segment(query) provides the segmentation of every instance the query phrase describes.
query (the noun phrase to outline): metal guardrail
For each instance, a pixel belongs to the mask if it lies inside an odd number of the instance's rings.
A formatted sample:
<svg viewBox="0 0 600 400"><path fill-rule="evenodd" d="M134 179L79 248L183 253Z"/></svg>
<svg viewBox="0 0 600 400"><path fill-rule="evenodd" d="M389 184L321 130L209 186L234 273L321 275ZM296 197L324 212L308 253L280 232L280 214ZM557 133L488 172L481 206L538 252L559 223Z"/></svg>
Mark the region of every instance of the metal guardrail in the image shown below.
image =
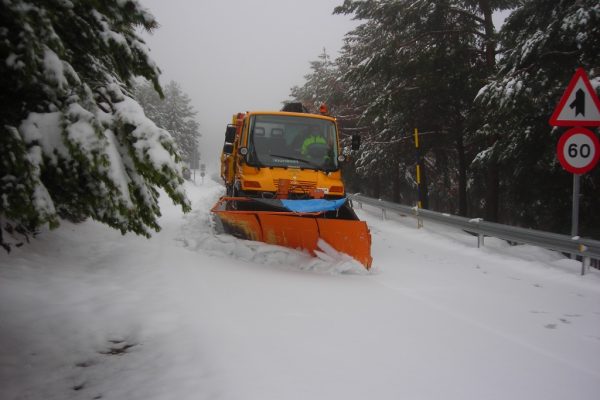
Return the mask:
<svg viewBox="0 0 600 400"><path fill-rule="evenodd" d="M529 244L582 257L582 276L589 266L592 258L600 260L600 241L596 240L570 236L488 222L478 218L472 219L399 204L379 199L375 199L358 194L353 194L348 196L354 203L365 204L378 208L382 210L382 219L387 217L387 211L395 212L399 214L411 216L420 221L430 221L451 226L477 235L479 247L484 245L484 237L489 236L523 244Z"/></svg>

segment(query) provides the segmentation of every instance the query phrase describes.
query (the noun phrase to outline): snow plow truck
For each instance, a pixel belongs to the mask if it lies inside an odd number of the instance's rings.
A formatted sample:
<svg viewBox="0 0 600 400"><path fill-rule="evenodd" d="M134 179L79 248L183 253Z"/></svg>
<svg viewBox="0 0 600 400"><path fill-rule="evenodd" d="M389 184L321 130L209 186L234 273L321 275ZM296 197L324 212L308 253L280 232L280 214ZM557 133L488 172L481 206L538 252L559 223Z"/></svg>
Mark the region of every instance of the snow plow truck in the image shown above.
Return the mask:
<svg viewBox="0 0 600 400"><path fill-rule="evenodd" d="M280 111L245 112L234 115L231 124L227 126L221 160L221 176L226 186L226 194L217 201L212 210L219 231L244 239L258 241L307 251L313 255L325 246L323 241L337 251L348 254L369 270L372 262L370 233L366 223L358 219L346 194L340 168L345 159L341 151L338 127L335 118L327 115L326 106L321 106L321 114L309 114L300 103L289 103ZM354 150L360 144L353 140Z"/></svg>

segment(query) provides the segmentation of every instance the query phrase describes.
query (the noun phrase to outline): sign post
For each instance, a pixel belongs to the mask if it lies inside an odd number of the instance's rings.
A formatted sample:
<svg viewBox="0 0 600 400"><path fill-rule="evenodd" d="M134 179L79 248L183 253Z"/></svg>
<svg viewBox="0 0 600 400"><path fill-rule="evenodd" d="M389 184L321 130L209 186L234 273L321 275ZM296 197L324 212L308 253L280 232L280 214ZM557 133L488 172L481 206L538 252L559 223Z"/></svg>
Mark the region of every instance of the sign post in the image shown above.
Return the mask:
<svg viewBox="0 0 600 400"><path fill-rule="evenodd" d="M578 237L578 224L579 208L580 186L580 174L573 174L573 183L572 206L572 218L571 237Z"/></svg>
<svg viewBox="0 0 600 400"><path fill-rule="evenodd" d="M592 131L584 128L577 127L569 130L562 135L557 145L557 156L562 167L567 171L573 173L573 198L572 225L571 236L577 236L578 232L579 197L580 185L580 176L594 168L600 158L600 141Z"/></svg>
<svg viewBox="0 0 600 400"><path fill-rule="evenodd" d="M557 147L557 158L564 169L573 174L572 219L572 226L571 233L572 237L578 236L578 226L580 187L580 176L595 167L600 157L600 141L593 131L582 127L587 126L600 126L600 101L583 68L578 68L576 71L549 121L552 126L574 127L565 132L560 138Z"/></svg>

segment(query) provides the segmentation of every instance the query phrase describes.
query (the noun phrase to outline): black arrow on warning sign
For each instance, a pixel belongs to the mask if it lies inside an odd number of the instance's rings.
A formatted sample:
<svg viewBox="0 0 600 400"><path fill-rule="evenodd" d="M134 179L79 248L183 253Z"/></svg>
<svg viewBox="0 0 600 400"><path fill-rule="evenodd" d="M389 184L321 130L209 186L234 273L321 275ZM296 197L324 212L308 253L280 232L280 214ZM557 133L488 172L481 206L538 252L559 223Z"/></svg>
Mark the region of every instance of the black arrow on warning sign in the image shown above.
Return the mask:
<svg viewBox="0 0 600 400"><path fill-rule="evenodd" d="M585 116L585 93L581 88L579 89L578 89L575 95L575 100L568 106L572 109L575 109L575 116L580 115Z"/></svg>

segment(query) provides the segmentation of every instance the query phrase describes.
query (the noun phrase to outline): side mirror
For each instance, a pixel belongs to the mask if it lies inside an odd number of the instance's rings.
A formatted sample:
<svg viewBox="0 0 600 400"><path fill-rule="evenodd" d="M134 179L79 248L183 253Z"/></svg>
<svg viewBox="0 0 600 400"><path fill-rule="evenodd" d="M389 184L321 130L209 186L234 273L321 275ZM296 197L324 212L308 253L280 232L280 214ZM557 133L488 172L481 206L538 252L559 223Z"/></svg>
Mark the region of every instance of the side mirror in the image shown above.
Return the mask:
<svg viewBox="0 0 600 400"><path fill-rule="evenodd" d="M223 149L223 153L229 155L233 153L233 144L231 143L225 143Z"/></svg>
<svg viewBox="0 0 600 400"><path fill-rule="evenodd" d="M351 140L351 149L354 150L359 150L361 141L361 136L359 135L352 135Z"/></svg>
<svg viewBox="0 0 600 400"><path fill-rule="evenodd" d="M236 131L236 127L233 125L228 125L226 129L225 136L225 142L228 143L233 143L235 139Z"/></svg>

